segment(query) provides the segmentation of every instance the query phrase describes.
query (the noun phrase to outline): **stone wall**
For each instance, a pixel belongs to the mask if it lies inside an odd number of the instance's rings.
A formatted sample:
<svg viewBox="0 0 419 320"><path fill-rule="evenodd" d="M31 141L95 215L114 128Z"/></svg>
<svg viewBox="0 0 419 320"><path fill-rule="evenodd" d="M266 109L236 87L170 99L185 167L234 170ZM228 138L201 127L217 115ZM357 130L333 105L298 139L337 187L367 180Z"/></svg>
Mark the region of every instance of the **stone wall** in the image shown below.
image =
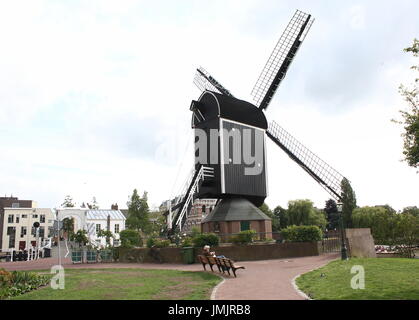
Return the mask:
<svg viewBox="0 0 419 320"><path fill-rule="evenodd" d="M293 258L297 257L314 256L319 255L318 245L317 242L311 242L309 243L288 243L272 244L236 245L215 247L211 248L218 255L223 255L236 261L266 260L270 259ZM130 249L120 248L119 261L124 262L159 263L174 263L176 264L183 263L182 254L182 248L177 248L169 247L158 249L140 248ZM194 257L201 253L202 248L194 248Z"/></svg>
<svg viewBox="0 0 419 320"><path fill-rule="evenodd" d="M348 248L347 247L350 257L369 258L377 258L375 250L374 241L369 228L357 228L355 229L345 229L345 235L346 241Z"/></svg>

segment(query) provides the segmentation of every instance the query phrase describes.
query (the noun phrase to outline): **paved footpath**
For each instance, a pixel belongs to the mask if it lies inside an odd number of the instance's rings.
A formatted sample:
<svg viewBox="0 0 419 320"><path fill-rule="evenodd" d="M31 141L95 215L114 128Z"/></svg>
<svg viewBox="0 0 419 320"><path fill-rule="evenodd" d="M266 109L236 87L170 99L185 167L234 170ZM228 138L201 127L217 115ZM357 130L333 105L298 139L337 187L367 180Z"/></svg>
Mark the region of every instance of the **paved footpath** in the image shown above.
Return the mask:
<svg viewBox="0 0 419 320"><path fill-rule="evenodd" d="M338 258L340 254L326 254L326 255L307 257L256 261L248 261L236 263L245 267L246 269L237 271L237 279L232 276L223 276L225 281L217 287L213 295L214 300L300 300L304 299L294 288L292 284L292 279L298 275L320 267L326 264L330 261ZM202 264L197 264L184 265L182 264L162 264L140 263L112 263L90 264L72 264L69 259L63 259L62 263L65 268L77 269L92 268L131 268L154 269L167 269L187 271L202 271ZM28 262L1 262L0 267L9 270L47 270L52 266L58 264L58 259L54 258L47 258Z"/></svg>

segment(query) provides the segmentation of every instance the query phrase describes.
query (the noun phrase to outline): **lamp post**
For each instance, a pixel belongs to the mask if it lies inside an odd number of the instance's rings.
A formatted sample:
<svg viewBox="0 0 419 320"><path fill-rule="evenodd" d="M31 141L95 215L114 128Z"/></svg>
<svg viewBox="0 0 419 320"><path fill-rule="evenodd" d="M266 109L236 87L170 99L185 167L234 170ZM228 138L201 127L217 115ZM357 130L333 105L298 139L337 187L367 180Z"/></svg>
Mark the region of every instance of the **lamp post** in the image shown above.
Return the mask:
<svg viewBox="0 0 419 320"><path fill-rule="evenodd" d="M337 207L339 213L340 219L341 238L341 259L344 260L348 260L347 251L345 240L344 226L343 219L343 209L342 211L343 204L338 202Z"/></svg>

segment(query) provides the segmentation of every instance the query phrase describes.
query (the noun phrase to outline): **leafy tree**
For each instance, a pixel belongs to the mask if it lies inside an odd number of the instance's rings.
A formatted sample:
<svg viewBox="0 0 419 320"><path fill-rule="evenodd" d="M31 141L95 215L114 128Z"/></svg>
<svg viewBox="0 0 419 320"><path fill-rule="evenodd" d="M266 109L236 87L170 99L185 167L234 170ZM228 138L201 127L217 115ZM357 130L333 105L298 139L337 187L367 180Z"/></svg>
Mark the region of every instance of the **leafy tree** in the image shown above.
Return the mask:
<svg viewBox="0 0 419 320"><path fill-rule="evenodd" d="M313 206L313 202L309 200L305 199L306 200L299 200L289 201L288 205L287 216L287 222L288 226L294 225L298 226L305 225L315 225L323 229L326 227L327 222L324 213Z"/></svg>
<svg viewBox="0 0 419 320"><path fill-rule="evenodd" d="M387 206L367 206L363 207L354 209L352 217L353 221L353 227L358 228L370 228L373 237L376 244L390 245L394 244L396 235L395 230L397 222L397 215L395 211L391 209Z"/></svg>
<svg viewBox="0 0 419 320"><path fill-rule="evenodd" d="M126 248L142 246L142 240L139 232L136 230L125 229L118 234L120 234L121 246Z"/></svg>
<svg viewBox="0 0 419 320"><path fill-rule="evenodd" d="M330 200L327 200L325 205L324 212L326 213L327 225L328 226L326 226L328 230L333 230L339 228L339 219L340 219L336 201L332 199L328 199Z"/></svg>
<svg viewBox="0 0 419 320"><path fill-rule="evenodd" d="M97 231L97 236L100 237L106 237L106 241L107 245L110 245L110 238L115 239L115 237L111 231L109 230L104 230L100 229L98 233Z"/></svg>
<svg viewBox="0 0 419 320"><path fill-rule="evenodd" d="M409 110L400 110L403 119L402 121L392 120L404 126L404 131L402 134L403 140L403 151L404 159L410 167L418 168L419 164L419 87L419 78L416 78L412 87L407 87L402 84L399 88L399 91L407 103ZM404 49L405 52L411 52L414 57L419 57L419 40L415 39L414 38L412 46ZM419 72L419 65L415 65L410 68Z"/></svg>
<svg viewBox="0 0 419 320"><path fill-rule="evenodd" d="M402 214L410 214L414 216L419 217L419 208L415 206L409 206L411 207L407 207L402 210Z"/></svg>
<svg viewBox="0 0 419 320"><path fill-rule="evenodd" d="M126 224L129 229L140 231L147 233L151 232L151 227L149 219L149 207L147 201L147 192L144 192L142 197L139 196L137 191L135 188L130 199L127 203L128 209L128 217L126 221Z"/></svg>
<svg viewBox="0 0 419 320"><path fill-rule="evenodd" d="M419 216L415 216L411 214L407 213L397 215L396 238L395 242L397 246L398 251L404 256L408 258L415 258L415 246L417 246L419 242Z"/></svg>
<svg viewBox="0 0 419 320"><path fill-rule="evenodd" d="M273 226L273 231L277 231L278 231L287 227L288 225L288 216L287 211L286 209L281 207L282 206L277 206L273 211L273 213L277 220L277 225L275 225L275 230L274 229L274 223Z"/></svg>
<svg viewBox="0 0 419 320"><path fill-rule="evenodd" d="M67 195L64 200L64 201L61 205L61 207L67 208L71 207L75 207L75 203L73 203L73 200L71 196L69 195Z"/></svg>
<svg viewBox="0 0 419 320"><path fill-rule="evenodd" d="M352 214L353 210L357 207L356 202L356 196L354 191L351 186L349 181L345 178L343 178L341 182L341 186L342 192L341 196L342 198L342 208L343 222L344 228L352 228Z"/></svg>
<svg viewBox="0 0 419 320"><path fill-rule="evenodd" d="M67 233L68 238L71 239L71 238L74 233L74 218L64 218L62 222L62 230Z"/></svg>
<svg viewBox="0 0 419 320"><path fill-rule="evenodd" d="M265 202L259 208L262 212L266 214L272 221L272 231L275 232L279 231L279 217L274 214L274 213Z"/></svg>
<svg viewBox="0 0 419 320"><path fill-rule="evenodd" d="M84 230L79 230L74 234L72 235L71 240L74 241L79 244L80 247L85 245L88 243L87 232Z"/></svg>
<svg viewBox="0 0 419 320"><path fill-rule="evenodd" d="M89 207L91 210L95 210L99 209L99 205L96 199L96 197L93 197L92 199L92 203L93 204L89 205Z"/></svg>

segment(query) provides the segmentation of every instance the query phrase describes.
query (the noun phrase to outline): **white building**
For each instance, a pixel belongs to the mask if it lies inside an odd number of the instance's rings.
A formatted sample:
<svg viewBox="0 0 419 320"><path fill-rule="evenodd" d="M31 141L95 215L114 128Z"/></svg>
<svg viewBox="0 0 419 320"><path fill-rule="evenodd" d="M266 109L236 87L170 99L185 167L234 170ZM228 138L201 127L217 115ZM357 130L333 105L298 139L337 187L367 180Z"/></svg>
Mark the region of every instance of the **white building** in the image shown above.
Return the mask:
<svg viewBox="0 0 419 320"><path fill-rule="evenodd" d="M95 210L84 208L61 208L57 210L58 214L58 218L61 222L66 218L73 218L74 224L74 232L81 230L86 230L90 241L95 245L106 246L106 237L99 237L98 234L99 230L111 231L115 239L110 240L112 245L119 246L120 240L119 232L125 229L125 222L126 218L120 210L105 210L95 209Z"/></svg>
<svg viewBox="0 0 419 320"><path fill-rule="evenodd" d="M98 243L103 246L106 246L106 237L98 237L97 235L100 230L111 231L114 236L114 239L110 239L111 243L115 246L120 246L120 237L119 232L125 229L125 221L126 219L123 213L119 210L101 210L86 210L86 221L88 233L90 237L94 239Z"/></svg>
<svg viewBox="0 0 419 320"><path fill-rule="evenodd" d="M39 230L39 239L40 243L46 239L51 237L53 224L55 219L52 210L47 208L4 208L3 235L1 252L7 252L13 250L27 250L31 247L36 247L36 233L33 224L38 221L40 225Z"/></svg>

